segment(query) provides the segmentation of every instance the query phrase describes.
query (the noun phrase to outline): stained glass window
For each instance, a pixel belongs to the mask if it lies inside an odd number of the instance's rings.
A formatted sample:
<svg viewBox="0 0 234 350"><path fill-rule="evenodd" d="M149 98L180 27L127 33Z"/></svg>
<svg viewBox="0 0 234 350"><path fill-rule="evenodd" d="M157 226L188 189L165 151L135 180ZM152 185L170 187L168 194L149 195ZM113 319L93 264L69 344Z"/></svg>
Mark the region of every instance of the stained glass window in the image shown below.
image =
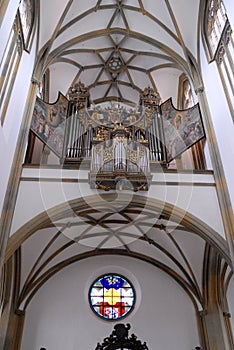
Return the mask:
<svg viewBox="0 0 234 350"><path fill-rule="evenodd" d="M89 292L89 299L91 307L96 314L101 317L108 320L114 320L119 319L126 316L131 311L134 306L135 302L135 292L133 287L129 281L125 277L114 274L107 274L109 275L104 275L98 278L92 285Z"/></svg>

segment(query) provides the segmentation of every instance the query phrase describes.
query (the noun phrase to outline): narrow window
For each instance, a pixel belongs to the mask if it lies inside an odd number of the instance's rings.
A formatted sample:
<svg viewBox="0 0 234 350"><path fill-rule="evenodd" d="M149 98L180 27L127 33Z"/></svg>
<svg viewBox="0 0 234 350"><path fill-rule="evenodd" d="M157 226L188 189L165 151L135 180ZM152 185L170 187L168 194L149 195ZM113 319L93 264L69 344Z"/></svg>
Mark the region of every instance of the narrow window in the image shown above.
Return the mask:
<svg viewBox="0 0 234 350"><path fill-rule="evenodd" d="M228 105L233 119L234 120L234 74L234 63L233 59L234 49L234 39L233 34L223 2L220 0L208 0L206 7L206 13L204 26L205 30L205 39L208 50L209 61L216 61L220 76L223 86L227 100Z"/></svg>
<svg viewBox="0 0 234 350"><path fill-rule="evenodd" d="M0 105L1 121L1 125L3 125L5 118L11 95L17 73L19 67L21 56L22 56L23 46L19 16L17 15L6 46L2 59L0 63Z"/></svg>
<svg viewBox="0 0 234 350"><path fill-rule="evenodd" d="M7 44L5 48L3 56L0 62L0 105L1 125L3 125L10 100L13 88L19 67L22 54L24 50L29 51L33 36L34 21L35 15L35 4L34 0L21 0L14 23L11 31L9 37Z"/></svg>

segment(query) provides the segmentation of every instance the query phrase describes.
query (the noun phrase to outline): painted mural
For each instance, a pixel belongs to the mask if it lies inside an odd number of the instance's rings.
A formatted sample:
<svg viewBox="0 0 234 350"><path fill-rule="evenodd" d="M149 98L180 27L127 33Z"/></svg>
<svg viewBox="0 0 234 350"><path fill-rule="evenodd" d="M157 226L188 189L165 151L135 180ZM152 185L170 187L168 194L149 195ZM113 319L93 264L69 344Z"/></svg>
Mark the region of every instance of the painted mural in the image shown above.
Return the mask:
<svg viewBox="0 0 234 350"><path fill-rule="evenodd" d="M57 156L62 157L64 140L65 128L68 106L68 100L60 92L57 100L54 104L50 104L46 103L37 97L34 109L33 114L31 125L31 130L54 152Z"/></svg>
<svg viewBox="0 0 234 350"><path fill-rule="evenodd" d="M184 110L179 110L175 109L172 103L172 99L170 99L161 104L161 109L163 121L163 125L167 158L167 162L169 162L178 156L197 142L205 136L204 130L201 117L200 110L198 104L188 109Z"/></svg>

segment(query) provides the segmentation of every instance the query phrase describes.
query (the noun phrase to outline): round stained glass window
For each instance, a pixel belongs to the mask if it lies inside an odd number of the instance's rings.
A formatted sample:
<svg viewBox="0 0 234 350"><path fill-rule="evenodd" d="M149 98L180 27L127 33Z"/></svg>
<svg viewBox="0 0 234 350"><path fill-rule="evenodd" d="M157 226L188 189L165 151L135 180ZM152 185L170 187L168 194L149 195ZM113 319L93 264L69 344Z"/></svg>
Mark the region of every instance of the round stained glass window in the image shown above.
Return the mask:
<svg viewBox="0 0 234 350"><path fill-rule="evenodd" d="M133 309L135 302L135 292L133 287L129 281L125 277L114 274L107 274L109 275L104 275L98 278L92 285L89 292L89 299L92 310L99 316L105 319L114 320L122 318L126 316Z"/></svg>

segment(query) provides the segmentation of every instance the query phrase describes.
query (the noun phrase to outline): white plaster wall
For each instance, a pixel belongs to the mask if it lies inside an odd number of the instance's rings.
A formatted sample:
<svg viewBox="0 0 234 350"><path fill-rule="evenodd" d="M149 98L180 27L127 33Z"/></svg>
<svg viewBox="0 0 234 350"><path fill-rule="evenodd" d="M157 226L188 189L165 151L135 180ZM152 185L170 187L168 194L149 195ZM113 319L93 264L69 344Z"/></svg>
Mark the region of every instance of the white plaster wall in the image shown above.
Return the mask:
<svg viewBox="0 0 234 350"><path fill-rule="evenodd" d="M154 80L160 94L162 101L163 102L164 102L170 98L172 98L173 105L176 107L177 105L178 84L179 76L181 75L181 71L176 69L167 69L169 68L165 69L156 70L152 72L152 76ZM170 82L170 84L167 83Z"/></svg>
<svg viewBox="0 0 234 350"><path fill-rule="evenodd" d="M102 202L101 195L104 191L96 190L91 190L88 181L88 171L83 171L52 169L35 169L25 168L22 175L23 182L21 181L12 225L11 234L35 216L59 204L66 203L71 199L84 198L90 205L88 195L97 195ZM142 191L137 193L137 195L157 199L165 203L169 203L191 213L207 224L224 237L224 233L214 181L212 174L195 174L191 173L187 174L178 173L166 174L160 172L155 174L149 191ZM129 202L134 192L128 192ZM61 179L66 179L66 181L61 181ZM68 182L73 180L76 182Z"/></svg>
<svg viewBox="0 0 234 350"><path fill-rule="evenodd" d="M227 13L229 21L231 25L232 29L234 29L234 4L233 0L224 0L223 2L225 6Z"/></svg>
<svg viewBox="0 0 234 350"><path fill-rule="evenodd" d="M202 74L204 82L205 88L205 94L206 94L210 110L212 120L216 136L220 154L226 178L233 207L234 207L234 184L233 179L234 165L233 161L234 157L234 140L233 135L234 131L233 122L227 103L226 99L217 67L215 62L208 64L206 55L202 47L201 49L201 60Z"/></svg>
<svg viewBox="0 0 234 350"><path fill-rule="evenodd" d="M130 331L138 336L142 341L146 341L150 349L162 349L185 350L192 349L199 344L195 313L188 297L178 285L161 271L146 263L125 257L102 257L90 258L84 261L78 262L68 267L59 273L46 283L36 295L29 306L27 311L25 327L21 350L39 350L42 346L49 350L62 350L95 349L97 342L102 340L112 332L115 322L108 322L98 318L89 308L88 299L88 289L95 278L104 273L112 272L121 273L131 280L136 287L137 301L135 310L121 322L133 325Z"/></svg>
<svg viewBox="0 0 234 350"><path fill-rule="evenodd" d="M34 63L35 51L35 43L31 50L31 55L24 51L21 60L19 68L14 85L3 128L0 125L0 147L1 151L0 160L0 166L1 170L0 175L0 212L1 212L8 180L14 155L14 151L16 146L21 123L31 79L32 71ZM16 5L17 1L10 1L5 19L0 31L1 35L2 36L7 39L15 17ZM2 40L0 46L2 49Z"/></svg>

